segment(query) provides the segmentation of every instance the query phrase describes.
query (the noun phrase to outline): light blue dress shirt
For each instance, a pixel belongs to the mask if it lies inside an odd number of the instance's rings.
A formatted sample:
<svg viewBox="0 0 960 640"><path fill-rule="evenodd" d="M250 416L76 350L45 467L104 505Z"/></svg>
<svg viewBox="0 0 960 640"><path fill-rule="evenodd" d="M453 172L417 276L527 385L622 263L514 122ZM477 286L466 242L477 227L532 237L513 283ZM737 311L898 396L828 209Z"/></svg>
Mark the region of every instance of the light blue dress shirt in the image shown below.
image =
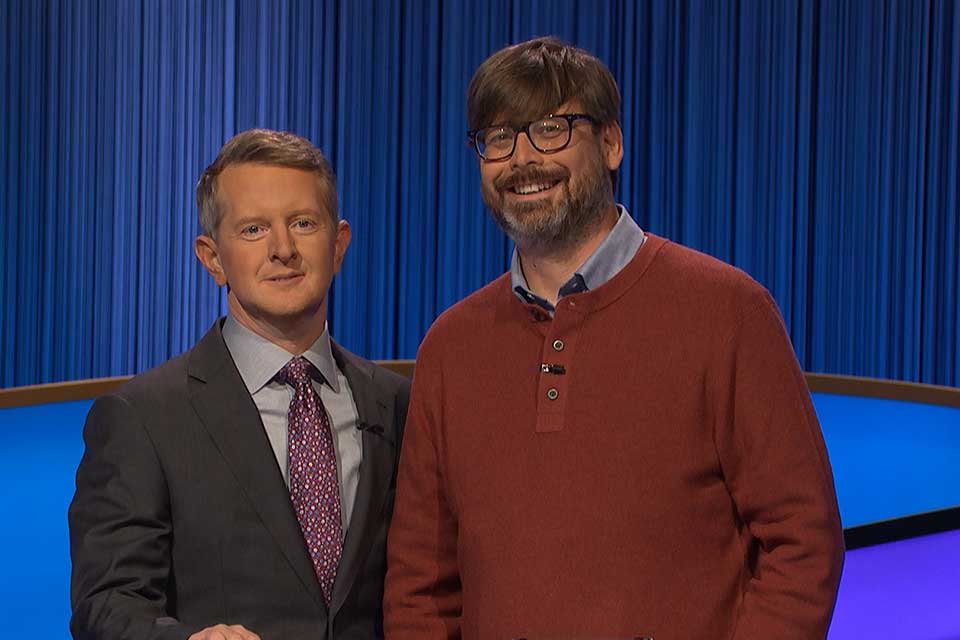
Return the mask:
<svg viewBox="0 0 960 640"><path fill-rule="evenodd" d="M289 485L287 438L288 434L287 413L293 394L293 388L274 379L279 370L290 360L300 354L292 354L255 333L228 315L223 328L224 340L245 385L258 409L266 433L285 481ZM318 391L330 421L335 447L340 492L343 533L347 531L356 497L362 453L362 433L357 427L359 417L354 398L348 382L338 367L332 353L327 327L306 353L301 354L316 367L323 377L323 382L313 381L314 388Z"/></svg>

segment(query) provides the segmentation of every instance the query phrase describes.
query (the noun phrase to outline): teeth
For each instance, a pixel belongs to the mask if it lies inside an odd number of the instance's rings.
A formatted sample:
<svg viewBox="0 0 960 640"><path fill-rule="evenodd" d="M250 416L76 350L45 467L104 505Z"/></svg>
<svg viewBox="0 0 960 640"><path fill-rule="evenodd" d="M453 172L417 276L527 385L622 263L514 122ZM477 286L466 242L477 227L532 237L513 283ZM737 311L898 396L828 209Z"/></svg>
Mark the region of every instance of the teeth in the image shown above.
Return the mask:
<svg viewBox="0 0 960 640"><path fill-rule="evenodd" d="M551 185L546 184L542 183L535 183L533 184L519 185L515 187L515 191L519 194L523 195L540 192L550 188Z"/></svg>

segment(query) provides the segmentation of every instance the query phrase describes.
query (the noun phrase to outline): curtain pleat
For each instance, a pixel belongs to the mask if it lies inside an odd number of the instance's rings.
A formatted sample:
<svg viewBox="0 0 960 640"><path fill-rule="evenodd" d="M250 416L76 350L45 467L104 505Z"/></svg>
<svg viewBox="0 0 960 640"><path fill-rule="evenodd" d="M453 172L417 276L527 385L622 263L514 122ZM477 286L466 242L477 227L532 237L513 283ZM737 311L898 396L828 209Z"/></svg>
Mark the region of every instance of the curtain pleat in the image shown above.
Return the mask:
<svg viewBox="0 0 960 640"><path fill-rule="evenodd" d="M472 72L489 53L511 42L550 33L587 48L607 62L622 88L625 159L618 177L618 195L644 228L733 263L767 286L778 301L802 365L808 370L960 385L960 9L954 0L705 0L701 1L369 0L9 0L0 4L0 387L142 371L190 347L225 308L225 299L192 255L198 227L193 191L197 177L229 136L255 125L296 131L323 148L337 172L342 215L353 226L353 241L330 298L331 331L345 346L371 358L412 357L430 322L444 309L504 271L512 248L481 204L475 156L465 143L465 93Z"/></svg>

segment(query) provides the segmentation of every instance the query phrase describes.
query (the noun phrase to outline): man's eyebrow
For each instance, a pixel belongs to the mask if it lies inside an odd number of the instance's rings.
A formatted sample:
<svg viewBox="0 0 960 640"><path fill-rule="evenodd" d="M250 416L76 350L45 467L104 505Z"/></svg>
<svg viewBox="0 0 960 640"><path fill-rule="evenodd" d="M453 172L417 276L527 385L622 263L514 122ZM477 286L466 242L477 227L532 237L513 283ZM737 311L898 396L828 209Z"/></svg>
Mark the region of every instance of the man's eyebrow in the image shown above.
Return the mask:
<svg viewBox="0 0 960 640"><path fill-rule="evenodd" d="M263 216L259 216L255 214L246 214L240 216L234 221L232 226L241 226L252 223L256 222L260 222L264 221Z"/></svg>
<svg viewBox="0 0 960 640"><path fill-rule="evenodd" d="M283 214L285 218L290 218L303 215L312 215L321 216L324 212L319 209L314 209L307 207L302 208L292 209ZM268 216L256 213L247 213L241 215L235 222L236 225L254 222L263 222L267 220Z"/></svg>

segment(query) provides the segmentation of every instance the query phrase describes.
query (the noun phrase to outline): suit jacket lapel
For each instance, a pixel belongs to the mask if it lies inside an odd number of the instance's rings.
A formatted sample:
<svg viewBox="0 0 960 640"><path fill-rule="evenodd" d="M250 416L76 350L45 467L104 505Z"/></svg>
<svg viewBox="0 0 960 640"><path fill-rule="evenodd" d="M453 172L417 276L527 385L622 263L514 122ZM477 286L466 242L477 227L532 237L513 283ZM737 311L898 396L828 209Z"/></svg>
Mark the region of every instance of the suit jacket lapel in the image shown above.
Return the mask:
<svg viewBox="0 0 960 640"><path fill-rule="evenodd" d="M350 591L364 563L372 543L383 522L383 508L394 472L397 445L394 421L394 399L392 394L381 388L376 379L376 370L372 364L355 356L332 341L333 355L350 386L358 412L358 427L362 429L362 456L357 493L334 586L330 612L331 618L335 617Z"/></svg>
<svg viewBox="0 0 960 640"><path fill-rule="evenodd" d="M217 322L191 352L188 368L190 399L201 421L238 480L256 511L305 587L322 608L325 604L303 536L289 497L289 493L260 419L258 409L248 393L222 338L221 321Z"/></svg>

